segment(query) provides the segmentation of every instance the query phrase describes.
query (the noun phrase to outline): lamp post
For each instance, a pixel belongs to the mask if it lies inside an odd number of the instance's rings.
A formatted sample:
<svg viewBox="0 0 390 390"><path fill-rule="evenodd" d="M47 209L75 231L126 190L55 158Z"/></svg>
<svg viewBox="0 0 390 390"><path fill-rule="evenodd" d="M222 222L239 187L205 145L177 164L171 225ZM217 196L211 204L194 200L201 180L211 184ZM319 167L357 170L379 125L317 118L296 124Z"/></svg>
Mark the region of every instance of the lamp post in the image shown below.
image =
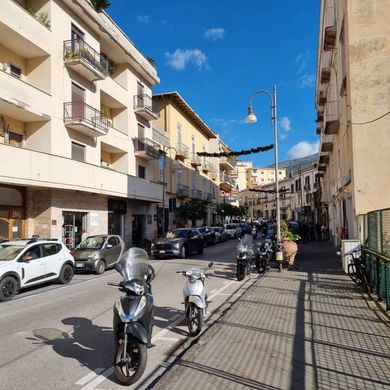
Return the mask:
<svg viewBox="0 0 390 390"><path fill-rule="evenodd" d="M162 237L165 237L165 168L166 164L165 161L167 153L169 150L173 150L175 153L175 159L176 161L177 153L177 149L172 146L166 147L164 146L162 150L163 161L162 164L162 187L163 191L162 196Z"/></svg>
<svg viewBox="0 0 390 390"><path fill-rule="evenodd" d="M280 215L279 191L278 174L278 140L277 117L277 112L276 89L276 84L274 84L272 94L265 90L259 90L253 93L250 98L248 109L248 114L245 121L248 123L253 123L257 122L257 118L254 112L253 105L253 98L257 95L263 93L268 95L270 99L271 105L271 119L273 123L274 133L274 148L275 170L276 201L276 259L279 263L279 272L283 271L282 270L282 265L283 255L281 249Z"/></svg>

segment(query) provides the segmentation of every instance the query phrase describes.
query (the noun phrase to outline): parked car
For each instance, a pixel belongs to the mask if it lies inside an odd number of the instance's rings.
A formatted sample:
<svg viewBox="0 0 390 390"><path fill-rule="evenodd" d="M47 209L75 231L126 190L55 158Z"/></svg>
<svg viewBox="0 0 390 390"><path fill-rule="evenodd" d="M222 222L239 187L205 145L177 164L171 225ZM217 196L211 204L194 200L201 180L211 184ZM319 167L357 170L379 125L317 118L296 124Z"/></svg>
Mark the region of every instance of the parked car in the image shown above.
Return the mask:
<svg viewBox="0 0 390 390"><path fill-rule="evenodd" d="M151 254L157 259L164 257L181 256L179 257L186 258L191 253L196 252L199 254L203 253L205 244L202 235L198 229L192 228L184 228L182 229L177 229L167 232L166 237L159 239L152 243L151 248Z"/></svg>
<svg viewBox="0 0 390 390"><path fill-rule="evenodd" d="M239 228L237 224L233 223L229 223L224 225L225 230L229 238L236 238L240 237L241 233L241 229Z"/></svg>
<svg viewBox="0 0 390 390"><path fill-rule="evenodd" d="M121 237L117 235L95 235L93 236L89 236L76 247L73 253L75 260L75 267L77 271L92 271L99 275L104 273L106 269L114 266L118 261L125 249L125 245Z"/></svg>
<svg viewBox="0 0 390 390"><path fill-rule="evenodd" d="M228 235L224 227L212 227L213 231L214 230L216 238L216 242L223 242L228 240Z"/></svg>
<svg viewBox="0 0 390 390"><path fill-rule="evenodd" d="M74 259L69 251L63 243L55 240L39 240L34 239L30 240L5 241L0 244L0 301L6 301L12 299L18 291L24 288L47 282L53 280L57 280L61 283L66 284L72 280L74 273Z"/></svg>
<svg viewBox="0 0 390 390"><path fill-rule="evenodd" d="M200 227L199 230L203 236L204 242L206 246L211 245L215 245L216 241L216 235L214 230L209 226L204 226L206 227Z"/></svg>

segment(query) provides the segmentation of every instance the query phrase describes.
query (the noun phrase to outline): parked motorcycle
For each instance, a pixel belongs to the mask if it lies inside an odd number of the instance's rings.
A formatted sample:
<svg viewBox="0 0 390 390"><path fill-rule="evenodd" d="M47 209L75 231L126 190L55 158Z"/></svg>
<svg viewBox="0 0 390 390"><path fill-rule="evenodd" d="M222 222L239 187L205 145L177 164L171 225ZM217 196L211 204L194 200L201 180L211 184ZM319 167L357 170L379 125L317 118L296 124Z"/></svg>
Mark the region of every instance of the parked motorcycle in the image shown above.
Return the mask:
<svg viewBox="0 0 390 390"><path fill-rule="evenodd" d="M266 272L267 269L269 269L269 263L272 259L274 254L273 245L272 241L267 239L257 244L259 245L258 246L258 253L256 257L256 269L258 273L262 273Z"/></svg>
<svg viewBox="0 0 390 390"><path fill-rule="evenodd" d="M205 289L204 283L206 275L206 268L203 272L198 268L192 268L186 271L177 271L175 272L184 275L187 279L183 290L183 294L185 309L185 314L188 328L191 336L196 336L201 332L208 305L207 296ZM209 268L213 267L213 262L209 262L208 267Z"/></svg>
<svg viewBox="0 0 390 390"><path fill-rule="evenodd" d="M257 245L254 239L252 234L245 234L239 241L237 246L236 263L237 261L236 270L236 276L238 281L244 280L245 275L249 275L255 266L255 261L258 254L258 250Z"/></svg>
<svg viewBox="0 0 390 390"><path fill-rule="evenodd" d="M124 280L118 284L112 283L107 284L118 287L125 295L115 300L113 311L113 326L116 350L114 361L114 371L117 379L122 383L129 386L139 380L145 371L147 360L147 348L151 343L151 339L153 324L153 298L151 290L151 282L154 278L155 274L152 266L148 264L148 257L147 252L140 248L133 247L123 254L117 264L115 264L115 269L122 275Z"/></svg>

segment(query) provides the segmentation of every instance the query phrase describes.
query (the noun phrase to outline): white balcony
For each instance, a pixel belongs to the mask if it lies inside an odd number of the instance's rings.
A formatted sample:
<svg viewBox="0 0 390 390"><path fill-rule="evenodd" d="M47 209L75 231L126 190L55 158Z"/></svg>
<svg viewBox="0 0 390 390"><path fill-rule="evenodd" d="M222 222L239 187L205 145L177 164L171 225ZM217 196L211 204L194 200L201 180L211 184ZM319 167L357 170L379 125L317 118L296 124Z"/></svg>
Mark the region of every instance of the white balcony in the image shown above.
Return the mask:
<svg viewBox="0 0 390 390"><path fill-rule="evenodd" d="M53 188L83 191L92 193L136 199L153 202L162 202L162 186L156 183L98 166L62 157L12 146L0 144L0 181L8 184L39 187L44 188Z"/></svg>
<svg viewBox="0 0 390 390"><path fill-rule="evenodd" d="M14 2L9 0L1 2L0 23L0 43L19 55L25 58L31 58L43 56L47 56L51 50L50 47L50 30L41 23L26 10Z"/></svg>
<svg viewBox="0 0 390 390"><path fill-rule="evenodd" d="M148 160L157 159L161 156L159 144L147 138L136 138L134 141L135 151L135 155L144 159Z"/></svg>
<svg viewBox="0 0 390 390"><path fill-rule="evenodd" d="M150 96L145 94L141 95L135 95L133 104L135 113L139 114L141 116L146 120L149 121L158 119L160 116L160 109L158 105L154 102Z"/></svg>
<svg viewBox="0 0 390 390"><path fill-rule="evenodd" d="M220 167L222 171L229 171L229 172L234 170L234 165L235 165L234 161L230 158L228 157L220 157Z"/></svg>
<svg viewBox="0 0 390 390"><path fill-rule="evenodd" d="M0 104L0 112L4 115L8 116L26 123L42 121L51 119L48 113L52 105L51 96L37 88L3 71L0 71L0 83L1 87Z"/></svg>

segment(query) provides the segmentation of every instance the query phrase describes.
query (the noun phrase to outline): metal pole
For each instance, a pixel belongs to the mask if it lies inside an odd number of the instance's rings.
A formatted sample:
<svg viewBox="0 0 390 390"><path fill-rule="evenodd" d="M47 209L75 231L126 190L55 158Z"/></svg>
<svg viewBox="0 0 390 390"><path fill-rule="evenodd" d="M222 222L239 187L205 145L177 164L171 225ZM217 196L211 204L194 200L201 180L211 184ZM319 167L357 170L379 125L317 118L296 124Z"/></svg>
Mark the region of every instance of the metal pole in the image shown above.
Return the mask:
<svg viewBox="0 0 390 390"><path fill-rule="evenodd" d="M163 154L163 167L162 172L163 170L162 179L162 186L163 190L162 199L162 237L165 237L165 166L166 152L164 149Z"/></svg>
<svg viewBox="0 0 390 390"><path fill-rule="evenodd" d="M280 219L280 212L279 193L278 170L278 139L277 116L277 107L276 88L276 84L274 84L273 91L273 113L274 137L274 141L275 171L276 198L276 240L277 238L276 247L276 260L279 261L279 272L283 271L282 270L282 265L283 255L281 251L281 242Z"/></svg>

